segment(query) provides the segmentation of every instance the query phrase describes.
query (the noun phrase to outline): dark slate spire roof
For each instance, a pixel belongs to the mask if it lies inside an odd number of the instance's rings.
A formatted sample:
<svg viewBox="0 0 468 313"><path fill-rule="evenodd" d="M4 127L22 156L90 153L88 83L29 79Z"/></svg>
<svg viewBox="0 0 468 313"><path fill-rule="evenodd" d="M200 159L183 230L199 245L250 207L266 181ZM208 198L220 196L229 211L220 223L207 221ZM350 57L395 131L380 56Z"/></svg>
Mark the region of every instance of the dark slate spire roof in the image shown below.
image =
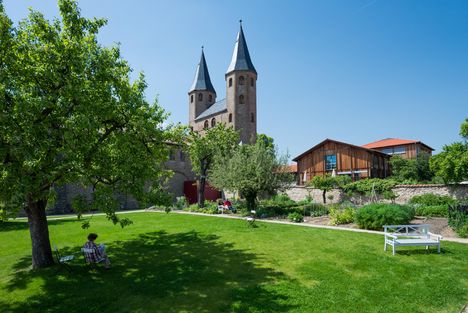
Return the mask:
<svg viewBox="0 0 468 313"><path fill-rule="evenodd" d="M235 45L233 53L231 62L227 70L226 74L236 70L249 70L257 73L253 64L251 60L250 56L243 31L242 25L242 21L240 21L240 28Z"/></svg>
<svg viewBox="0 0 468 313"><path fill-rule="evenodd" d="M200 61L197 67L195 77L192 85L189 91L190 92L197 90L210 91L216 94L216 92L211 82L206 62L204 54L203 47L202 46L202 51Z"/></svg>

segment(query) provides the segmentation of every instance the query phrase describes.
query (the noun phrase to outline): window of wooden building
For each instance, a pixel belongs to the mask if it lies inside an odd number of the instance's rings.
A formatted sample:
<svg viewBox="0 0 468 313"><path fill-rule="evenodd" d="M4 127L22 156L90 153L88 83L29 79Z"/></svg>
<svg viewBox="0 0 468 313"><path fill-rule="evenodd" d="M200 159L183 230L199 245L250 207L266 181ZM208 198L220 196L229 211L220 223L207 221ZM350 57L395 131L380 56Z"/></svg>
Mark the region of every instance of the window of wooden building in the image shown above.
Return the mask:
<svg viewBox="0 0 468 313"><path fill-rule="evenodd" d="M325 155L325 169L326 171L330 171L334 169L336 169L337 165L336 156L336 154L332 155Z"/></svg>

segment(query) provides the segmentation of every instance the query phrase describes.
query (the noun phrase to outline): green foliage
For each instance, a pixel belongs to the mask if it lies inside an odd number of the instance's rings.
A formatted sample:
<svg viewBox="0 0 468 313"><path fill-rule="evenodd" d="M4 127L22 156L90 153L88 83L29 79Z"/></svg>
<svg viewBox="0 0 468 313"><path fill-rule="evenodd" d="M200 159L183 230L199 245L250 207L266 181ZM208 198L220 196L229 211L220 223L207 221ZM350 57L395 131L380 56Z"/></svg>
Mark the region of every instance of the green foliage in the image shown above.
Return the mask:
<svg viewBox="0 0 468 313"><path fill-rule="evenodd" d="M314 176L308 185L314 188L319 189L323 191L323 202L326 203L326 192L327 192L335 188L341 188L350 182L351 180L348 176L344 175L340 176L333 176L326 174L328 175L322 176Z"/></svg>
<svg viewBox="0 0 468 313"><path fill-rule="evenodd" d="M315 217L327 215L329 212L327 206L324 205L320 203L311 203L306 205L300 206L298 208L303 211L305 216L308 216Z"/></svg>
<svg viewBox="0 0 468 313"><path fill-rule="evenodd" d="M430 160L430 166L436 175L442 178L447 183L455 183L468 180L468 142L456 142L452 144L443 146L443 151L438 154L433 156Z"/></svg>
<svg viewBox="0 0 468 313"><path fill-rule="evenodd" d="M289 198L290 197L285 194L277 194L279 195L275 195L269 199L263 200L261 200L259 204L263 206L276 206L284 208L289 208L295 206L297 206L297 203Z"/></svg>
<svg viewBox="0 0 468 313"><path fill-rule="evenodd" d="M183 209L184 211L201 213L212 214L217 214L219 213L218 209L218 205L216 202L206 201L205 206L203 207L199 207L198 204L192 204L187 207Z"/></svg>
<svg viewBox="0 0 468 313"><path fill-rule="evenodd" d="M185 147L190 157L193 171L197 174L199 183L198 182L199 193L198 205L203 208L204 205L204 193L206 180L209 179L210 171L211 168L216 159L224 159L229 157L238 148L239 136L238 132L231 127L227 127L223 124L219 123L215 127L207 129L202 133L191 131L188 137L188 143Z"/></svg>
<svg viewBox="0 0 468 313"><path fill-rule="evenodd" d="M292 222L298 223L303 222L303 216L299 213L295 212L291 212L293 213L288 214L288 219Z"/></svg>
<svg viewBox="0 0 468 313"><path fill-rule="evenodd" d="M394 180L388 179L384 179L374 178L372 179L364 179L360 180L344 185L342 189L343 189L348 196L353 196L357 195L371 197L373 191L377 197L382 197L385 199L394 199L395 195L391 189L397 184Z"/></svg>
<svg viewBox="0 0 468 313"><path fill-rule="evenodd" d="M462 237L468 237L467 228L468 230L468 205L462 204L457 205L453 205L449 206L448 215L448 224Z"/></svg>
<svg viewBox="0 0 468 313"><path fill-rule="evenodd" d="M351 207L340 208L342 207L335 205L333 205L329 207L330 224L332 225L336 225L352 223L354 220L355 212L355 208Z"/></svg>
<svg viewBox="0 0 468 313"><path fill-rule="evenodd" d="M432 217L447 217L448 215L448 206L446 205L415 205L416 214L417 216Z"/></svg>
<svg viewBox="0 0 468 313"><path fill-rule="evenodd" d="M185 196L181 196L176 198L175 207L176 209L181 210L189 206L187 198Z"/></svg>
<svg viewBox="0 0 468 313"><path fill-rule="evenodd" d="M442 152L432 157L430 161L430 169L446 183L456 183L468 180L468 118L465 118L465 122L461 124L460 131L460 135L464 140L461 142L456 142L449 145L445 145Z"/></svg>
<svg viewBox="0 0 468 313"><path fill-rule="evenodd" d="M246 199L248 210L256 208L257 194L262 193L273 194L286 188L293 181L293 176L283 170L287 164L287 156L278 156L277 151L272 151L261 142L251 145L244 145L232 152L230 157L217 157L210 173L210 182L215 188L233 191L237 191Z"/></svg>
<svg viewBox="0 0 468 313"><path fill-rule="evenodd" d="M461 124L460 129L460 136L466 140L468 140L468 118L465 118L465 121Z"/></svg>
<svg viewBox="0 0 468 313"><path fill-rule="evenodd" d="M443 205L447 206L449 205L453 205L457 203L457 200L449 196L443 195L438 195L430 193L426 194L414 196L410 199L408 203L413 204L417 204L425 206L438 205Z"/></svg>
<svg viewBox="0 0 468 313"><path fill-rule="evenodd" d="M360 228L378 230L382 230L383 225L396 225L407 224L415 217L415 210L410 206L391 204L375 203L373 204L366 205L357 210L355 217L355 221Z"/></svg>
<svg viewBox="0 0 468 313"><path fill-rule="evenodd" d="M135 198L145 201L145 182L162 180L168 175L161 167L167 156L166 141L177 141L178 135L162 125L168 116L157 103L149 104L145 98L146 81L141 73L134 83L130 81L131 68L121 56L118 46L104 47L98 43L98 31L107 22L102 19L89 19L82 17L75 1L59 0L61 18L48 21L38 12L32 10L27 19L14 28L2 8L0 12L1 25L0 40L2 55L0 59L0 158L0 199L10 211L16 211L24 207L24 203L34 204L47 199L52 186L73 182L93 187L95 191L91 205L104 211L112 222L127 225L114 214L119 204L111 198L117 193L132 194Z"/></svg>
<svg viewBox="0 0 468 313"><path fill-rule="evenodd" d="M430 155L424 152L418 154L417 159L407 159L400 157L402 156L395 155L390 158L390 163L392 170L392 178L400 183L412 183L429 182L433 178L433 174L431 170L429 165Z"/></svg>

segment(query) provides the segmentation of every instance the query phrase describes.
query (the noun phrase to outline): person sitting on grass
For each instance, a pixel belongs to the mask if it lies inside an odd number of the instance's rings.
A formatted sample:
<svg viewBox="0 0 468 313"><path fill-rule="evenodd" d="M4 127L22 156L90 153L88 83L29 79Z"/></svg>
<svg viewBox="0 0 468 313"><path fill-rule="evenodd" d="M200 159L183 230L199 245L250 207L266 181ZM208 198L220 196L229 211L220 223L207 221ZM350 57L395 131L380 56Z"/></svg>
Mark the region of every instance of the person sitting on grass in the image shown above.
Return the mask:
<svg viewBox="0 0 468 313"><path fill-rule="evenodd" d="M85 256L86 262L91 263L98 263L103 262L106 269L110 269L110 261L106 253L105 252L105 245L101 243L98 247L95 242L96 238L97 240L98 235L94 233L90 233L87 238L88 238L88 241L84 244L83 248L93 250L93 252L84 252Z"/></svg>

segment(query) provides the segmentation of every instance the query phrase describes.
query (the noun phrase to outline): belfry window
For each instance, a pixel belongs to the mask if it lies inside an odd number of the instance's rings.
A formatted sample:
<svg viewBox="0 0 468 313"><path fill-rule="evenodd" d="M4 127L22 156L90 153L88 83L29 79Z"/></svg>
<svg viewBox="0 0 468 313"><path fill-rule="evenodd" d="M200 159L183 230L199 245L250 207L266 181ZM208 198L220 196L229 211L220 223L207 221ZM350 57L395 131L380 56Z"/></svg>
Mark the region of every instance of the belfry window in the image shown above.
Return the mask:
<svg viewBox="0 0 468 313"><path fill-rule="evenodd" d="M204 94L200 93L198 95L198 100L201 101L203 100L203 95Z"/></svg>
<svg viewBox="0 0 468 313"><path fill-rule="evenodd" d="M228 118L228 122L230 122L231 124L232 120L232 113L230 113Z"/></svg>
<svg viewBox="0 0 468 313"><path fill-rule="evenodd" d="M254 78L250 78L250 83L251 87L254 87Z"/></svg>
<svg viewBox="0 0 468 313"><path fill-rule="evenodd" d="M216 121L214 117L211 121L211 127L215 127L216 123Z"/></svg>
<svg viewBox="0 0 468 313"><path fill-rule="evenodd" d="M245 80L244 76L240 76L239 79L239 85L244 85L245 84Z"/></svg>
<svg viewBox="0 0 468 313"><path fill-rule="evenodd" d="M191 95L190 100L190 101L192 104L194 99L192 98L194 98L193 95Z"/></svg>
<svg viewBox="0 0 468 313"><path fill-rule="evenodd" d="M229 87L232 87L232 78L229 78Z"/></svg>
<svg viewBox="0 0 468 313"><path fill-rule="evenodd" d="M209 123L207 119L204 123L204 129L207 129L209 127Z"/></svg>
<svg viewBox="0 0 468 313"><path fill-rule="evenodd" d="M251 122L254 123L255 121L254 113L251 113Z"/></svg>
<svg viewBox="0 0 468 313"><path fill-rule="evenodd" d="M212 102L212 98L213 98L211 94L209 96L209 102Z"/></svg>
<svg viewBox="0 0 468 313"><path fill-rule="evenodd" d="M240 104L244 104L245 103L245 99L244 95L240 95L239 98L239 102Z"/></svg>

